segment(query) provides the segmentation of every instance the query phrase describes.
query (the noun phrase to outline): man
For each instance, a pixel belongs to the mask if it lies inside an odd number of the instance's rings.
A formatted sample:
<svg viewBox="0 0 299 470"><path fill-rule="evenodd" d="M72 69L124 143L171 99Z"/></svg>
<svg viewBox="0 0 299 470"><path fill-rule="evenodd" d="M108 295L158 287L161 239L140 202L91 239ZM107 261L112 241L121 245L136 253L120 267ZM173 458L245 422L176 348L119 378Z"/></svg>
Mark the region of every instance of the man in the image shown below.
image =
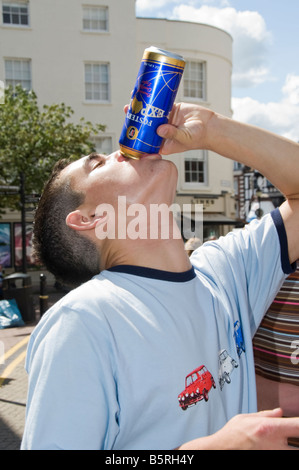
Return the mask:
<svg viewBox="0 0 299 470"><path fill-rule="evenodd" d="M189 257L190 257L193 252L202 245L202 241L199 238L195 237L191 237L193 238L189 238L185 243L185 249Z"/></svg>
<svg viewBox="0 0 299 470"><path fill-rule="evenodd" d="M170 236L163 238L160 225L157 237L151 237L150 213L153 205L171 205L176 190L177 174L175 165L157 155L146 156L139 161L127 160L118 152L107 157L93 154L56 171L42 197L35 224L35 242L41 257L54 274L70 282L86 282L66 296L45 315L32 335L27 354L29 385L27 416L22 449L144 449L287 448L287 437L299 435L299 419L281 419L282 409L257 413L252 338L262 318L287 274L295 269L294 263L299 257L297 238L299 223L298 145L258 129L238 123L199 106L180 104L175 106L168 125L161 126L157 132L165 138L162 153L169 154L196 148L206 148L256 168L272 181L288 198L282 207L245 230L206 244L194 252L190 262L172 219L168 219ZM146 208L139 222L143 237L127 236L136 221L136 208ZM242 338L242 350L238 349L238 338ZM122 205L125 199L127 209L125 216Z"/></svg>

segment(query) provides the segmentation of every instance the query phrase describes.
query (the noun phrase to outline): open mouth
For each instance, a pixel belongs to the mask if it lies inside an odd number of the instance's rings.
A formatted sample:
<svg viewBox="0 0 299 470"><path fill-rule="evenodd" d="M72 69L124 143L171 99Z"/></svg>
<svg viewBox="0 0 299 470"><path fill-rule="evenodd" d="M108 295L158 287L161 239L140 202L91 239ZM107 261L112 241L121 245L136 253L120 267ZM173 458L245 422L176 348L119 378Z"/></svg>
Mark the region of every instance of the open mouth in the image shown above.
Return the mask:
<svg viewBox="0 0 299 470"><path fill-rule="evenodd" d="M163 157L159 154L145 154L143 155L139 158L130 157L119 151L119 158L118 156L119 161L123 161L130 162L145 160L161 160L162 158Z"/></svg>

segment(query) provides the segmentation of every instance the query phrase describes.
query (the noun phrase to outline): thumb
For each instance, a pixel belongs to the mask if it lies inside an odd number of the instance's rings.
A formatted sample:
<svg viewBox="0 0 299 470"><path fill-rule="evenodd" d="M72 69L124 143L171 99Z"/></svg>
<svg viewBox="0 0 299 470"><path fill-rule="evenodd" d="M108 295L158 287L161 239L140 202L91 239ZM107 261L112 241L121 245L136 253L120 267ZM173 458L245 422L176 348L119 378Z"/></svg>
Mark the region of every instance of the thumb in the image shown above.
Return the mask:
<svg viewBox="0 0 299 470"><path fill-rule="evenodd" d="M176 137L177 133L177 128L169 124L164 124L160 126L159 126L157 130L158 135L163 138L166 139L173 139Z"/></svg>

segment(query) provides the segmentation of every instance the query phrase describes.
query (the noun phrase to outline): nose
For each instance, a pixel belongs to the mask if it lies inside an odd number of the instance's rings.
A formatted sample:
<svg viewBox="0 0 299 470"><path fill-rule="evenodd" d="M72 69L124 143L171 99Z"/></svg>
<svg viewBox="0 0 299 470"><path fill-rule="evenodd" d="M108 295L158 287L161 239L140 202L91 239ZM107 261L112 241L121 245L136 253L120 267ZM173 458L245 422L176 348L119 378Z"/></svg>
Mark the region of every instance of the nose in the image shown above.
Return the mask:
<svg viewBox="0 0 299 470"><path fill-rule="evenodd" d="M106 160L107 163L116 161L119 162L127 161L128 159L122 155L120 151L119 150L107 155L101 155L102 158Z"/></svg>

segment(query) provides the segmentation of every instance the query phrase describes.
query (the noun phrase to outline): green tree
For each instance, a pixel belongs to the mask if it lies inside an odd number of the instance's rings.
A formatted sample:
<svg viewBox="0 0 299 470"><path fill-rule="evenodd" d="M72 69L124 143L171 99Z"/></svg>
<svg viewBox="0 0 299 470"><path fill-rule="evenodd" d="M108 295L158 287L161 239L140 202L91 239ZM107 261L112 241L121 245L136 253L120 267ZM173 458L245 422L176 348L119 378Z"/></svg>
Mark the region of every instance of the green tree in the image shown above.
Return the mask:
<svg viewBox="0 0 299 470"><path fill-rule="evenodd" d="M82 117L77 125L71 121L74 111L63 103L59 104L45 105L40 109L36 94L32 91L28 92L18 85L15 89L10 87L5 90L5 103L0 106L0 185L20 186L20 178L22 174L25 181L25 191L27 195L34 193L40 193L44 184L48 177L55 162L62 158L70 158L74 160L95 150L90 138L95 135L104 130L105 126L98 124L94 125ZM20 198L16 196L0 196L0 210L4 208L20 209Z"/></svg>

